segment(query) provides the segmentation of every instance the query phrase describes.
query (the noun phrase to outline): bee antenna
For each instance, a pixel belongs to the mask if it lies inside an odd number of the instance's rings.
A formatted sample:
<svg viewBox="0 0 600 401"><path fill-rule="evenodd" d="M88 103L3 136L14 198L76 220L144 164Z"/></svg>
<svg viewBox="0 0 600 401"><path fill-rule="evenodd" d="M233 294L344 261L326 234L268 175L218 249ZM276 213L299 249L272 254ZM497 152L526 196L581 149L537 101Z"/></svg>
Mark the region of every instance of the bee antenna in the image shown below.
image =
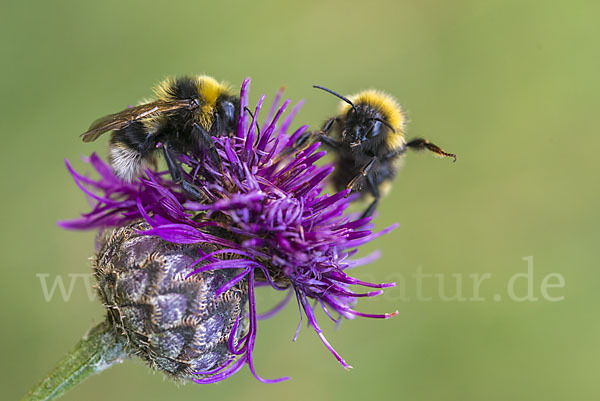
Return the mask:
<svg viewBox="0 0 600 401"><path fill-rule="evenodd" d="M320 89L329 93L339 98L350 105L354 111L357 114L357 110L355 106L350 100L343 96L327 88L317 85L313 85L313 89L314 88Z"/></svg>
<svg viewBox="0 0 600 401"><path fill-rule="evenodd" d="M378 118L370 118L366 121L378 121L385 125L386 126L395 133L396 132L394 128L386 121L382 119Z"/></svg>
<svg viewBox="0 0 600 401"><path fill-rule="evenodd" d="M258 121L256 121L255 117L251 110L246 106L244 107L244 111L248 113L251 117L253 122L256 124L257 132L258 133L256 142L258 145L258 142L261 136L260 127L258 123Z"/></svg>

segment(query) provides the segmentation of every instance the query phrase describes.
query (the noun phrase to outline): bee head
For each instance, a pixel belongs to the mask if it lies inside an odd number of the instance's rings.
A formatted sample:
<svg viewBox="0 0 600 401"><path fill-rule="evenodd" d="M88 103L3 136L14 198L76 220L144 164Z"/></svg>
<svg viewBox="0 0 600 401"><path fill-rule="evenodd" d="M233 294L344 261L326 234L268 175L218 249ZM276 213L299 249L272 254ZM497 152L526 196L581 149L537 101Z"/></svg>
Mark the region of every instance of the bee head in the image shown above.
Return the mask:
<svg viewBox="0 0 600 401"><path fill-rule="evenodd" d="M236 108L232 99L226 98L219 102L217 108L217 112L223 123L228 126L233 125L235 122ZM235 102L236 104L239 102Z"/></svg>
<svg viewBox="0 0 600 401"><path fill-rule="evenodd" d="M229 134L233 132L235 129L239 115L239 100L231 97L223 97L216 103L215 118L212 131L216 132Z"/></svg>
<svg viewBox="0 0 600 401"><path fill-rule="evenodd" d="M360 98L361 94L366 94L369 98L373 97L378 98L383 96L379 94L372 95L371 92L363 92L355 97L359 101L354 103L349 99L325 87L314 85L313 87L327 92L337 97L350 106L347 110L345 116L340 117L345 123L342 132L342 141L348 144L352 148L356 147L369 140L376 137L378 141L383 141L387 131L395 132L393 125L384 118L377 108L370 104L371 103Z"/></svg>
<svg viewBox="0 0 600 401"><path fill-rule="evenodd" d="M342 140L349 144L351 148L358 146L365 142L373 140L377 137L377 140L383 140L387 131L395 132L394 128L386 121L377 114L375 110L367 105L358 105L349 109L345 117L346 126L342 133Z"/></svg>

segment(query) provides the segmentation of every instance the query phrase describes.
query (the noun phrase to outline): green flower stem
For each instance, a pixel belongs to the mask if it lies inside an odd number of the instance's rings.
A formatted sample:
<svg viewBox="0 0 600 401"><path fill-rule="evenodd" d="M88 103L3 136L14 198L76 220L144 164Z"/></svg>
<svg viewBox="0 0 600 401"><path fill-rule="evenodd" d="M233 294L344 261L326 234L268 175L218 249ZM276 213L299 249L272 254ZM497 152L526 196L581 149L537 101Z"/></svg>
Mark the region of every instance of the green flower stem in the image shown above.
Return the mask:
<svg viewBox="0 0 600 401"><path fill-rule="evenodd" d="M56 399L91 375L98 373L116 363L121 361L129 355L125 352L126 344L126 339L118 334L110 324L105 321L90 330L88 334L82 338L72 351L66 355L54 369L40 382L23 397L20 401L47 401Z"/></svg>

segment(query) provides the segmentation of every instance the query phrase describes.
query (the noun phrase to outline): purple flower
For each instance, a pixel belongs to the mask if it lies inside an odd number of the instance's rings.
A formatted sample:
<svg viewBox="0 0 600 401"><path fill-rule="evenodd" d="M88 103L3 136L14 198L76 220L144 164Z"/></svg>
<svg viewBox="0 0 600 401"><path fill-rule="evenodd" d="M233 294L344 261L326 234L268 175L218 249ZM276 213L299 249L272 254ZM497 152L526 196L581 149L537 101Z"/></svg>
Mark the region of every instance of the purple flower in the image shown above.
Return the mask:
<svg viewBox="0 0 600 401"><path fill-rule="evenodd" d="M297 105L284 120L282 116L290 100L278 107L281 96L279 91L268 115L260 125L245 111L240 117L236 131L232 136L213 137L221 162L219 166L200 153L180 157L187 180L199 188L206 198L201 200L188 198L165 172L146 171L146 176L132 183L123 182L114 175L110 167L94 154L87 160L101 176L98 180L89 179L75 172L67 162L67 167L78 185L94 202L93 209L78 219L59 223L63 228L82 229L118 226L142 218L152 227L143 234L157 236L167 241L180 244L210 243L218 246L220 250L206 254L202 252L190 268L189 277L209 270L238 269L242 271L217 291L216 297L244 279L249 285L249 331L238 343L229 342L229 351L236 356L215 370L196 373L206 376L194 380L199 383L212 383L230 377L247 363L254 376L262 382L275 382L287 379L265 380L255 372L253 353L258 328L257 320L275 315L295 295L300 311L300 324L304 316L327 348L345 368L351 368L327 341L315 316L314 308L318 305L335 322L360 316L376 318L388 318L398 314L365 314L354 309L357 298L379 295L383 289L395 284L372 284L355 279L345 273L350 268L373 261L378 255L374 254L362 259L352 259L360 246L393 229L395 225L377 233L371 231L370 218L358 219L345 211L351 201L347 191L331 194L324 193L324 185L334 166L315 164L326 152L318 150L319 143L315 143L295 154L284 157L282 151L290 147L308 127L302 126L289 135L288 130L301 104ZM282 302L269 312L261 316L257 314L255 287L266 285L276 290L288 292ZM241 87L240 111L248 106L249 79L245 79ZM376 289L360 293L349 290L350 284ZM252 114L258 119L264 100L262 95ZM235 259L223 260L218 254L235 254Z"/></svg>

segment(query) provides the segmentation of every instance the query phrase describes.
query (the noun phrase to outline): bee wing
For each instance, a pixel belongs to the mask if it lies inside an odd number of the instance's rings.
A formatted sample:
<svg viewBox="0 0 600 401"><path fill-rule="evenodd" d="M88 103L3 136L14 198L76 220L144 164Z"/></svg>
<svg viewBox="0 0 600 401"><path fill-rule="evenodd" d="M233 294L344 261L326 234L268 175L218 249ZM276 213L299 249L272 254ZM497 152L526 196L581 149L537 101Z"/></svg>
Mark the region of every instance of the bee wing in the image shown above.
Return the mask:
<svg viewBox="0 0 600 401"><path fill-rule="evenodd" d="M128 108L120 112L102 117L92 123L88 130L81 135L84 142L90 142L95 140L106 132L124 128L128 123L157 114L165 113L190 106L189 101L170 101L158 100L156 101Z"/></svg>

